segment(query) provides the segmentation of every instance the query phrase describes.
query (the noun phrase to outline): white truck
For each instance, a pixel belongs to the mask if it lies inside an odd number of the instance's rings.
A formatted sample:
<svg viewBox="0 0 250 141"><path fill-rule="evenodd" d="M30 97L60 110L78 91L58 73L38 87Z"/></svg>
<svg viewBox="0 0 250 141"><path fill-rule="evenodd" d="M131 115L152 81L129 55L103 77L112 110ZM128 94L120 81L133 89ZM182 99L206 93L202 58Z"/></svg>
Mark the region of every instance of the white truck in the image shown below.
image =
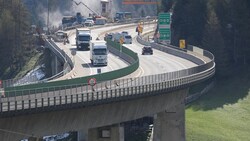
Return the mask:
<svg viewBox="0 0 250 141"><path fill-rule="evenodd" d="M108 49L105 41L103 40L99 40L101 41L92 41L90 47L90 56L91 64L94 66L100 65L104 65L107 66L108 62Z"/></svg>
<svg viewBox="0 0 250 141"><path fill-rule="evenodd" d="M83 49L81 50L89 50L90 42L92 40L91 33L90 29L86 28L77 28L76 31L76 36L75 40L76 38L76 42L77 50Z"/></svg>

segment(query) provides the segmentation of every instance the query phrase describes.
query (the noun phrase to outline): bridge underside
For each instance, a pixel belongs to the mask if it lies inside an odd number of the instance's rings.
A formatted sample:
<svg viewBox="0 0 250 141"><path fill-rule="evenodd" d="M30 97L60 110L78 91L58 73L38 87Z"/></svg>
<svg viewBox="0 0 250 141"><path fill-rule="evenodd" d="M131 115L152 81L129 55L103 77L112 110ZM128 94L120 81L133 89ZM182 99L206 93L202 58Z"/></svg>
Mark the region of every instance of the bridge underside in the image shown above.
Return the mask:
<svg viewBox="0 0 250 141"><path fill-rule="evenodd" d="M36 114L27 115L8 118L0 118L0 139L6 141L14 141L30 137L31 136L42 137L42 136L58 134L63 133L70 131L89 131L89 129L94 128L107 126L121 123L122 122L138 119L143 117L157 114L157 118L155 119L154 132L155 130L154 140L158 141L166 141L166 138L171 141L172 140L185 140L185 133L184 129L185 125L185 114L184 101L186 96L188 92L188 88L176 91L165 94L163 94L130 100L88 107L84 107L77 109L72 109L61 111L54 111Z"/></svg>

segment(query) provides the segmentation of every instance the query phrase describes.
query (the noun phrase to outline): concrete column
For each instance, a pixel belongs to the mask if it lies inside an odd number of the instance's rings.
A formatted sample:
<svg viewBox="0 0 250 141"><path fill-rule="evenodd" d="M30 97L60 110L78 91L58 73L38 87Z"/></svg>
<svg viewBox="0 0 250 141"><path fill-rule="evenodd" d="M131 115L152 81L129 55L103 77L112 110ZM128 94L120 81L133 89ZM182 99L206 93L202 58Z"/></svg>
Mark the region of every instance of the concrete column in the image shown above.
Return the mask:
<svg viewBox="0 0 250 141"><path fill-rule="evenodd" d="M154 119L154 124L153 133L154 133L153 137L153 141L185 141L185 104L183 99L182 102L178 104L170 109L168 109L165 111L157 114Z"/></svg>
<svg viewBox="0 0 250 141"><path fill-rule="evenodd" d="M58 57L56 55L52 54L51 67L52 71L52 75L57 75L55 74L59 73L60 70L63 69L61 65L60 67L60 63Z"/></svg>
<svg viewBox="0 0 250 141"><path fill-rule="evenodd" d="M114 125L112 126L103 127L91 129L89 131L88 141L124 141L124 127L120 125Z"/></svg>
<svg viewBox="0 0 250 141"><path fill-rule="evenodd" d="M88 129L81 129L83 130L79 130L77 133L77 135L78 141L88 141Z"/></svg>
<svg viewBox="0 0 250 141"><path fill-rule="evenodd" d="M59 73L58 72L58 58L55 54L55 67L54 65L55 69L55 74Z"/></svg>

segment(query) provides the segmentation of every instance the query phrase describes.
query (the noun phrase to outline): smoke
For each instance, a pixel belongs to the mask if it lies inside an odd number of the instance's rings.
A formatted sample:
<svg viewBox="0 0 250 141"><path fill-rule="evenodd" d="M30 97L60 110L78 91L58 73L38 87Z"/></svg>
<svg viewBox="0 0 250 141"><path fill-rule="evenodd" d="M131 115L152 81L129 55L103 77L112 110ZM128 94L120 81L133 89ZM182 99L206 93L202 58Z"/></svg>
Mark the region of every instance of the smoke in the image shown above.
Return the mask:
<svg viewBox="0 0 250 141"><path fill-rule="evenodd" d="M88 17L89 15L94 13L82 4L78 4L81 2L88 6L91 9L97 13L101 14L101 0L52 0L47 0L50 2L49 11L49 27L56 27L60 26L63 16L75 16L77 12L80 12L83 16ZM115 13L119 11L123 11L132 12L134 18L135 17L140 17L145 12L145 16L150 15L155 15L156 11L156 5L122 5L122 0L108 0L110 3L110 7L108 10L108 14L109 12L111 18L115 16ZM43 25L43 26L47 25L48 14L48 10L47 6L48 4L46 0L24 0L24 2L29 8L31 12L36 14L33 14L38 16L34 16L38 21L42 21Z"/></svg>

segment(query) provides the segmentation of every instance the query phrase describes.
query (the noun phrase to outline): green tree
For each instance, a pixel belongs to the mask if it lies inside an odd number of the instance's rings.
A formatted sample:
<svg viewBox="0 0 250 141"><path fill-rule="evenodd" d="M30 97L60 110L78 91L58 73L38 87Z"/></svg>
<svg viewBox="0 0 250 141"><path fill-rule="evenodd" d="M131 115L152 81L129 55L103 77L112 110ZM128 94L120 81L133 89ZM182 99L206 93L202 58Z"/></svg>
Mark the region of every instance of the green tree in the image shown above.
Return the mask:
<svg viewBox="0 0 250 141"><path fill-rule="evenodd" d="M249 63L250 59L250 16L250 2L247 0L231 0L232 14L232 26L234 41L234 57L237 63L243 62L245 64Z"/></svg>
<svg viewBox="0 0 250 141"><path fill-rule="evenodd" d="M5 0L1 2L0 3L0 7L2 7L0 15L0 54L1 52L0 58L0 62L1 66L0 71L1 76L0 77L2 79L10 78L14 76L22 67L23 65L29 58L31 54L30 51L35 49L30 49L33 47L32 44L32 36L27 34L29 30L29 21L28 17L29 15L26 10L21 1L19 0L13 0L11 1Z"/></svg>
<svg viewBox="0 0 250 141"><path fill-rule="evenodd" d="M174 45L178 45L180 39L184 39L186 40L188 44L199 45L201 45L202 35L203 35L203 31L206 21L206 1L202 0L177 0L176 5L175 3L172 19L172 42Z"/></svg>
<svg viewBox="0 0 250 141"><path fill-rule="evenodd" d="M225 44L222 33L221 32L221 27L220 22L212 5L209 9L208 7L208 21L205 27L205 31L203 37L203 42L202 47L212 52L215 56L216 67L216 71L219 76L225 76L229 74L230 72L230 60L228 51L225 45Z"/></svg>

